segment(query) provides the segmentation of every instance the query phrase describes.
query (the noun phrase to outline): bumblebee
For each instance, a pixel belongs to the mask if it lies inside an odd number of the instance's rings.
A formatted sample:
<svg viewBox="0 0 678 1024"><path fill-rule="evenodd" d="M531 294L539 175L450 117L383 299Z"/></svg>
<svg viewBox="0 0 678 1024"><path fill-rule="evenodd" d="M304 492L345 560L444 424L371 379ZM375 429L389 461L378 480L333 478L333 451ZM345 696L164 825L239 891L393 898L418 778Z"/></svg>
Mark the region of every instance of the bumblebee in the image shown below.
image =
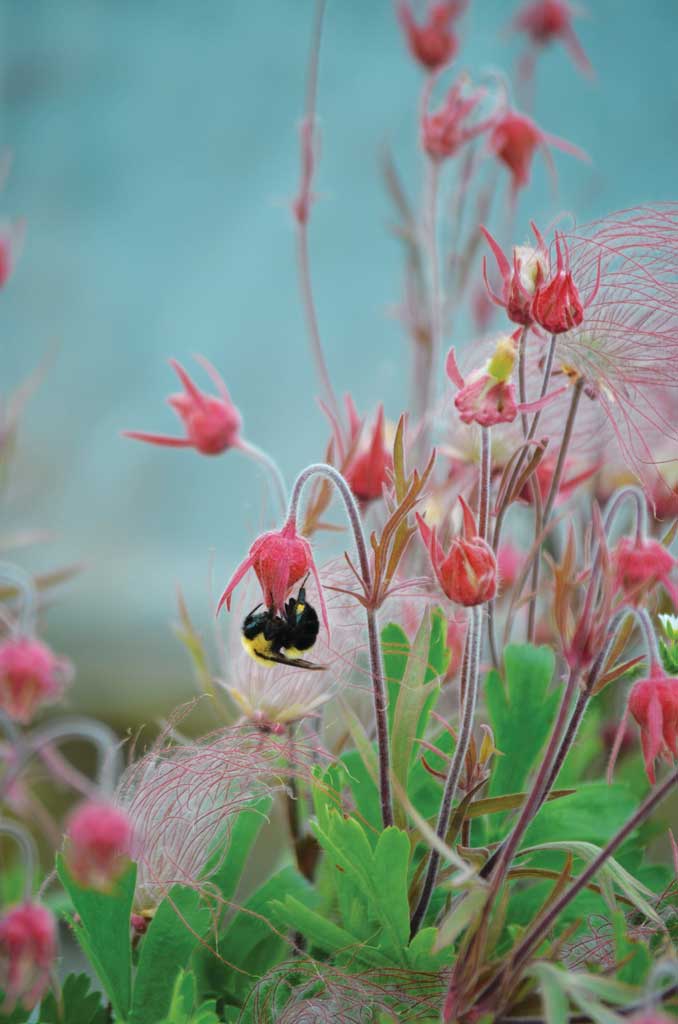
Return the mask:
<svg viewBox="0 0 678 1024"><path fill-rule="evenodd" d="M306 601L305 587L302 583L297 598L292 597L286 602L282 615L270 608L260 611L261 605L256 606L246 617L242 626L242 642L245 649L254 660L269 666L275 663L312 670L321 670L325 667L298 656L312 647L317 639L319 628L318 616L314 608Z"/></svg>

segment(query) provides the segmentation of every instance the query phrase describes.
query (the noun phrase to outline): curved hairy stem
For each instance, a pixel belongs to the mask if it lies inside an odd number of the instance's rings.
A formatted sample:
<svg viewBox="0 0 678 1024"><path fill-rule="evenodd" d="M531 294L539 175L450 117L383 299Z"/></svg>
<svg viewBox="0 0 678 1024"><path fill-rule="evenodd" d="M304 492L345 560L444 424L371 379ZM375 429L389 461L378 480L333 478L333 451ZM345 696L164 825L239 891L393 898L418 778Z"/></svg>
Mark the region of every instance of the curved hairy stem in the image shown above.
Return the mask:
<svg viewBox="0 0 678 1024"><path fill-rule="evenodd" d="M390 762L386 696L383 663L379 632L377 609L367 606L365 610L367 623L369 665L372 685L377 737L379 768L379 783L383 826L394 824L390 778ZM288 521L296 522L301 493L305 484L315 476L324 476L333 484L341 496L354 538L361 576L366 592L371 589L372 575L368 550L358 506L346 480L334 467L320 463L309 466L299 474L293 486L288 511Z"/></svg>

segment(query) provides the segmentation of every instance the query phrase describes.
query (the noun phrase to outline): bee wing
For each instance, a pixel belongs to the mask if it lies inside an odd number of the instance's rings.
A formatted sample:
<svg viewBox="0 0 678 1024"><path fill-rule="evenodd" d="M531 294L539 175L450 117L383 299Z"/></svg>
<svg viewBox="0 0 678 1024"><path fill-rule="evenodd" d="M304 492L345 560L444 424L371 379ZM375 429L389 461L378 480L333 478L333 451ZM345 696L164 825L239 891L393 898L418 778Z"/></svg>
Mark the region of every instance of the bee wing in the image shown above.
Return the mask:
<svg viewBox="0 0 678 1024"><path fill-rule="evenodd" d="M270 652L270 653L258 655L265 660L281 664L288 666L301 668L309 670L322 671L326 670L326 666L315 663L299 658L289 658L281 653Z"/></svg>

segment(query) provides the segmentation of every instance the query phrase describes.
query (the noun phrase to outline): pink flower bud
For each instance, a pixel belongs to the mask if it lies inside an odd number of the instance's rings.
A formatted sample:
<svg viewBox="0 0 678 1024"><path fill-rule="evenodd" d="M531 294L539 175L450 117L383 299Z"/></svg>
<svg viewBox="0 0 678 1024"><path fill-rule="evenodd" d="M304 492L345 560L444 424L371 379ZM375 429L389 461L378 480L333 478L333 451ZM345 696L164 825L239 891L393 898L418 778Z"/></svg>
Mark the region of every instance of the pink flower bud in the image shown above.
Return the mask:
<svg viewBox="0 0 678 1024"><path fill-rule="evenodd" d="M476 522L467 504L460 498L463 511L464 523L462 535L454 539L446 556L437 539L435 526L432 530L417 513L416 518L422 538L428 550L432 566L442 589L450 600L467 607L484 603L495 597L497 581L497 566L495 556L489 544L478 536Z"/></svg>
<svg viewBox="0 0 678 1024"><path fill-rule="evenodd" d="M405 33L410 52L421 65L430 71L434 71L448 64L456 55L458 48L458 40L451 26L453 22L463 10L466 5L464 0L444 0L431 6L425 24L417 25L408 2L400 2L398 9L399 20Z"/></svg>
<svg viewBox="0 0 678 1024"><path fill-rule="evenodd" d="M558 259L557 272L550 281L538 289L534 297L531 309L534 320L550 334L560 334L580 325L584 318L584 308L571 273L563 264L560 246L557 239L556 244Z"/></svg>
<svg viewBox="0 0 678 1024"><path fill-rule="evenodd" d="M660 757L668 762L678 757L678 680L667 676L659 664L655 663L651 666L649 677L636 683L631 690L628 707L632 715L640 727L643 752L646 771L651 784L655 784L655 761Z"/></svg>
<svg viewBox="0 0 678 1024"><path fill-rule="evenodd" d="M293 587L310 572L317 582L323 622L329 634L329 625L323 591L309 542L297 534L295 523L290 519L281 530L268 532L259 537L252 545L246 558L236 569L218 603L217 615L224 603L229 611L233 591L249 570L253 569L260 583L264 602L267 607L282 611L285 600Z"/></svg>
<svg viewBox="0 0 678 1024"><path fill-rule="evenodd" d="M504 308L509 319L524 326L532 325L533 317L531 308L534 296L548 271L549 259L545 243L535 224L531 225L537 244L536 248L525 246L514 247L512 266L492 235L481 225L481 230L493 253L502 279L501 291L499 295L494 292L488 280L486 260L483 258L483 273L488 295L493 303Z"/></svg>
<svg viewBox="0 0 678 1024"><path fill-rule="evenodd" d="M161 446L174 447L192 447L204 455L216 455L226 450L240 445L241 415L233 404L222 379L212 364L202 357L196 357L215 383L219 395L213 396L200 391L184 369L176 360L169 360L184 386L184 392L170 396L168 402L183 422L186 430L186 438L181 438L136 431L125 431L124 436Z"/></svg>
<svg viewBox="0 0 678 1024"><path fill-rule="evenodd" d="M12 720L25 725L29 723L40 706L55 701L60 698L72 675L72 667L67 659L56 656L47 645L30 636L12 636L0 643L0 707Z"/></svg>
<svg viewBox="0 0 678 1024"><path fill-rule="evenodd" d="M0 288L4 287L12 273L22 246L25 232L25 221L0 224Z"/></svg>
<svg viewBox="0 0 678 1024"><path fill-rule="evenodd" d="M384 407L380 405L370 444L366 450L360 451L353 457L345 470L344 475L355 497L364 505L382 497L383 486L388 482L388 475L392 468L393 462L391 452L384 446Z"/></svg>
<svg viewBox="0 0 678 1024"><path fill-rule="evenodd" d="M441 109L434 114L424 113L421 124L422 142L423 148L433 161L441 161L456 154L461 147L487 129L491 122L487 120L471 125L465 123L485 94L485 90L481 89L475 90L465 99L462 94L466 80L463 76L450 90Z"/></svg>
<svg viewBox="0 0 678 1024"><path fill-rule="evenodd" d="M56 922L50 911L37 903L25 903L5 912L0 919L0 988L5 992L5 1002L2 1007L3 1012L10 1013L19 1002L27 1010L31 1010L40 999L47 988L56 953Z"/></svg>
<svg viewBox="0 0 678 1024"><path fill-rule="evenodd" d="M132 825L126 813L115 806L104 802L90 801L79 806L70 817L67 829L66 861L71 875L84 887L106 891L117 880L127 864L132 840Z"/></svg>
<svg viewBox="0 0 678 1024"><path fill-rule="evenodd" d="M616 571L617 585L629 600L636 602L642 596L641 592L662 583L676 603L678 596L678 589L675 582L669 578L677 563L669 551L658 541L648 538L637 541L629 537L624 537L618 543L613 553L613 561Z"/></svg>

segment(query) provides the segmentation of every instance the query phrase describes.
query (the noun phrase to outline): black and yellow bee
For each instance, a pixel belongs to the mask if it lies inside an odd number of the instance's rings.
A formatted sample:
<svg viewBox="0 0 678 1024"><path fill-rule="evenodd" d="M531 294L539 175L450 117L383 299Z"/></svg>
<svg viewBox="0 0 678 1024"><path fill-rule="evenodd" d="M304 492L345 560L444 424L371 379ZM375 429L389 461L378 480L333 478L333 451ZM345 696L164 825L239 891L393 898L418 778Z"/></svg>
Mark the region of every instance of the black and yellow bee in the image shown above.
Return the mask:
<svg viewBox="0 0 678 1024"><path fill-rule="evenodd" d="M305 660L300 654L310 649L316 641L319 630L318 616L314 608L306 602L305 589L303 584L296 598L290 597L284 606L283 615L270 608L260 611L261 605L256 606L246 617L242 626L242 642L245 649L254 660L270 666L275 663L313 670L322 670L324 666Z"/></svg>

